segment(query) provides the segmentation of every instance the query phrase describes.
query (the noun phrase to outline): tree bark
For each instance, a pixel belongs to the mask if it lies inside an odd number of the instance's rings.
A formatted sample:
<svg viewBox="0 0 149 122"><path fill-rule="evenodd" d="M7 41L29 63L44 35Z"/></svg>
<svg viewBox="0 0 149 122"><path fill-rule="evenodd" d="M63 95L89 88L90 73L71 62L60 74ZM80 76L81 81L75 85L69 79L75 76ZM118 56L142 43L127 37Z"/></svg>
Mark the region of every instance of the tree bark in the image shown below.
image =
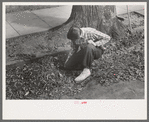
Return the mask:
<svg viewBox="0 0 149 122"><path fill-rule="evenodd" d="M95 6L85 5L74 5L72 9L72 11L70 17L66 23L68 23L73 21L73 25L71 26L86 27L90 27L95 28L100 31L107 34L113 38L119 38L124 37L125 33L124 32L125 28L121 21L117 18L116 14L115 7L114 5L102 5L98 6L94 5Z"/></svg>

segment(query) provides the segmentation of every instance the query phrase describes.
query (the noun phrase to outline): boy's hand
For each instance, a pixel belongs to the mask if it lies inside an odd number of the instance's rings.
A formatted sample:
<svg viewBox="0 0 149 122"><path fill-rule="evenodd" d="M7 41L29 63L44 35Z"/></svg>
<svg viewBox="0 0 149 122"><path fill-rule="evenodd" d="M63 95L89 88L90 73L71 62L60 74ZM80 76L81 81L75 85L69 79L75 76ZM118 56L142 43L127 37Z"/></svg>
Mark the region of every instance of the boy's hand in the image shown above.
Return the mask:
<svg viewBox="0 0 149 122"><path fill-rule="evenodd" d="M101 46L101 42L99 41L94 43L97 45L95 46Z"/></svg>
<svg viewBox="0 0 149 122"><path fill-rule="evenodd" d="M94 43L96 43L96 46L101 46L102 44L102 46L109 42L109 40L103 39Z"/></svg>
<svg viewBox="0 0 149 122"><path fill-rule="evenodd" d="M80 45L77 50L77 53L81 50Z"/></svg>
<svg viewBox="0 0 149 122"><path fill-rule="evenodd" d="M88 40L89 45L90 44L94 44L92 45L96 46L96 43L91 40Z"/></svg>

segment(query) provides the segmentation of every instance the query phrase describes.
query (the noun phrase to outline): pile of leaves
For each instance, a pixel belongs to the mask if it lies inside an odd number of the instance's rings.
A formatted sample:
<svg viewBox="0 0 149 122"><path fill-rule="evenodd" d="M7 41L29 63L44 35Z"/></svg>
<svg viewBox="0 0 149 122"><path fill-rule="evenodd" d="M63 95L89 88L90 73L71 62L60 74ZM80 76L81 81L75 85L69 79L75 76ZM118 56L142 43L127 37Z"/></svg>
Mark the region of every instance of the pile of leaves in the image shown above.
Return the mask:
<svg viewBox="0 0 149 122"><path fill-rule="evenodd" d="M109 85L112 83L118 82L121 81L125 81L138 80L144 82L144 41L142 33L136 33L138 34L128 36L128 38L124 38L115 42L111 43L107 50L106 51L103 56L103 58L99 59L98 64L98 65L96 68L94 77L98 79L101 84L103 83L107 85Z"/></svg>
<svg viewBox="0 0 149 122"><path fill-rule="evenodd" d="M57 55L59 56L57 57L49 56L47 56L41 59L36 60L36 61L31 63L25 64L21 67L11 68L8 66L6 69L6 95L7 99L42 99L42 98L46 99L51 99L56 98L54 99L59 99L62 94L74 94L75 92L76 91L70 92L70 88L74 85L73 78L75 72L78 76L78 72L62 71L64 72L61 71L57 68L59 64L58 61L58 57L59 57L59 60L61 60L60 57L62 57L62 55ZM64 54L64 55L65 57L68 55ZM66 88L67 86L67 90Z"/></svg>
<svg viewBox="0 0 149 122"><path fill-rule="evenodd" d="M74 78L79 75L81 71L69 71L61 70L59 67L63 65L66 58L68 54L64 53L63 54L59 54L55 56L46 56L30 63L25 64L21 67L14 67L6 66L6 98L9 99L61 99L61 96L65 95L70 97L80 92L85 86L83 85L75 85ZM140 32L135 34L127 35L126 37L119 40L111 40L110 45L107 45L106 50L103 55L103 57L93 63L92 70L92 74L88 81L95 81L99 83L104 86L110 85L116 83L120 81L127 82L131 80L140 80L140 82L144 82L144 32Z"/></svg>

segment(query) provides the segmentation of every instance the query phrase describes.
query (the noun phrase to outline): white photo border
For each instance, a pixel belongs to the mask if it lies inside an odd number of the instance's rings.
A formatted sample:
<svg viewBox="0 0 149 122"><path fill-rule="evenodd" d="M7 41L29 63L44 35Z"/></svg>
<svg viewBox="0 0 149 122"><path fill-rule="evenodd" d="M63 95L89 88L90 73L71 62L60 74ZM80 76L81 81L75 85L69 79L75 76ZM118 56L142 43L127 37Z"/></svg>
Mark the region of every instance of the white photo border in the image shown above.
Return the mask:
<svg viewBox="0 0 149 122"><path fill-rule="evenodd" d="M3 102L2 109L3 114L2 118L5 120L23 120L27 119L34 120L53 120L66 119L77 120L75 119L84 120L90 120L105 119L103 120L111 119L115 119L113 120L120 119L128 120L126 119L134 120L132 119L146 120L147 118L147 3L145 2L3 2L2 7L2 20L2 30L3 28L2 37L2 54L3 58L2 63L2 67L3 73L2 71L3 79L2 83L3 91L2 98ZM6 76L6 56L5 58L6 50L6 43L5 45L6 37L5 31L6 26L5 19L6 18L5 9L6 5L92 5L90 4L95 5L99 4L100 5L134 5L143 5L145 6L144 11L145 9L145 23L144 27L145 31L145 93L145 97L144 99L134 100L124 100L126 99L118 100L114 100L116 99L110 100L105 99L99 100L92 100L88 99L82 100L32 100L6 100L6 90L5 83L6 80L4 76ZM87 104L81 105L83 104L74 104L75 101L80 101L78 102L87 101Z"/></svg>

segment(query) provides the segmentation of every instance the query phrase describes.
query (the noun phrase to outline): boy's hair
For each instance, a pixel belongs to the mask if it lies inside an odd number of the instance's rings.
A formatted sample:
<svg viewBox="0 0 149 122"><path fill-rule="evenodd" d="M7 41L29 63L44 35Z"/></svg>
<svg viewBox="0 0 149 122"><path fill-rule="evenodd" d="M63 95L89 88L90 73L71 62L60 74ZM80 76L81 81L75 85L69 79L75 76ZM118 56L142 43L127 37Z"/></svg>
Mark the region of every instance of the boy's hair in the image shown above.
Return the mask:
<svg viewBox="0 0 149 122"><path fill-rule="evenodd" d="M71 40L79 39L81 34L81 29L78 27L74 27L74 26L70 28L67 34L67 38Z"/></svg>

